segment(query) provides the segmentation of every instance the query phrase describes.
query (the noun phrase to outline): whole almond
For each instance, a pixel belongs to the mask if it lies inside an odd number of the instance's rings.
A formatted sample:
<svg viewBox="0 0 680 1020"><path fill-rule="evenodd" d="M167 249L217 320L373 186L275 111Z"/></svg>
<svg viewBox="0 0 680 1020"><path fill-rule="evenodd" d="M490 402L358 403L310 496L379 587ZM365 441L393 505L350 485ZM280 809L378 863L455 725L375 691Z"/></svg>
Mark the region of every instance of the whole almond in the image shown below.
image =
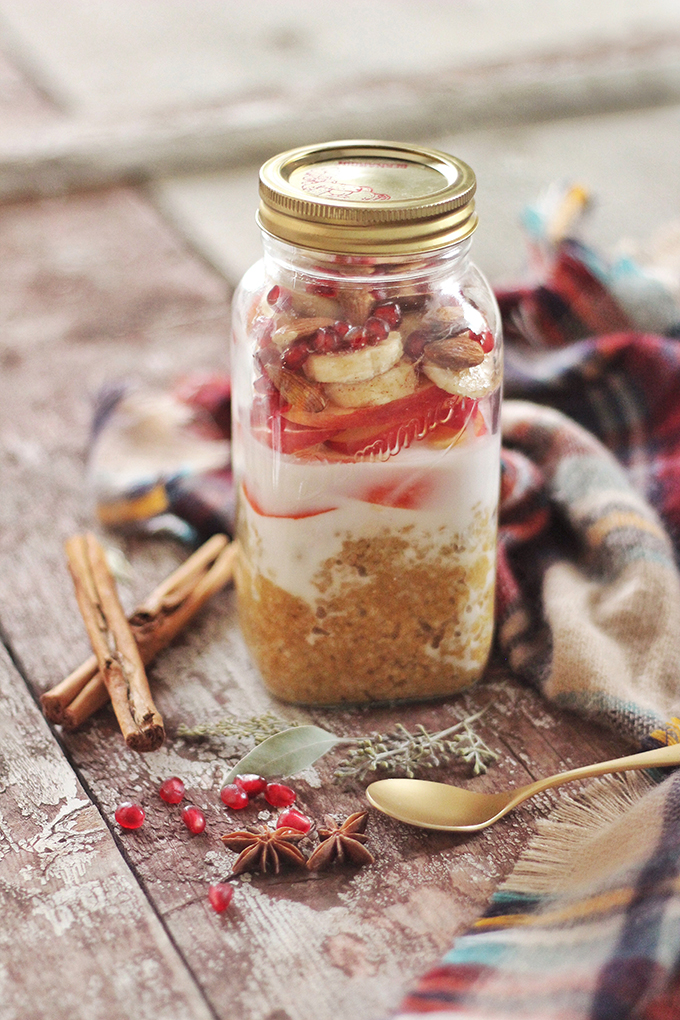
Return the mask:
<svg viewBox="0 0 680 1020"><path fill-rule="evenodd" d="M362 290L348 289L339 293L338 296L342 309L350 322L354 325L363 325L366 320L370 315L376 303L375 297L368 290Z"/></svg>
<svg viewBox="0 0 680 1020"><path fill-rule="evenodd" d="M321 294L299 290L290 290L290 300L292 308L297 315L308 317L332 317L334 322L338 317L338 303L335 298Z"/></svg>
<svg viewBox="0 0 680 1020"><path fill-rule="evenodd" d="M273 332L271 340L279 349L283 349L299 339L313 335L319 329L333 325L336 319L319 316L315 317L295 319L279 327Z"/></svg>
<svg viewBox="0 0 680 1020"><path fill-rule="evenodd" d="M479 365L484 359L484 354L480 343L466 331L455 336L433 341L425 345L423 352L423 359L441 368L457 371Z"/></svg>
<svg viewBox="0 0 680 1020"><path fill-rule="evenodd" d="M465 328L465 318L462 307L448 305L439 307L433 312L428 314L422 319L421 328L427 331L433 340L443 339L461 333Z"/></svg>
<svg viewBox="0 0 680 1020"><path fill-rule="evenodd" d="M326 407L328 401L321 388L309 380L273 363L265 365L265 372L285 401L295 408L314 413L321 411Z"/></svg>
<svg viewBox="0 0 680 1020"><path fill-rule="evenodd" d="M447 325L464 325L465 315L463 308L459 305L444 305L437 308L433 314L434 318Z"/></svg>

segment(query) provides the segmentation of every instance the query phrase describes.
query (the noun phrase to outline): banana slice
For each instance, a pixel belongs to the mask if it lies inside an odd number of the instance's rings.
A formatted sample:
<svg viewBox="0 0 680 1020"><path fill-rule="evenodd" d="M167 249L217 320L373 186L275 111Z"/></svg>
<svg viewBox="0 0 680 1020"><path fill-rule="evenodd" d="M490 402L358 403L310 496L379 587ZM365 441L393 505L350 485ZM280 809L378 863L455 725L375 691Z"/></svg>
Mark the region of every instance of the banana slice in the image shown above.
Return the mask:
<svg viewBox="0 0 680 1020"><path fill-rule="evenodd" d="M385 372L370 379L351 383L329 383L324 386L324 393L333 403L341 407L354 407L375 406L387 403L412 394L418 386L418 376L412 363L402 360Z"/></svg>
<svg viewBox="0 0 680 1020"><path fill-rule="evenodd" d="M425 360L421 362L420 368L427 378L437 386L449 393L476 399L480 399L493 390L499 381L499 373L496 368L494 351L486 354L483 361L477 365L457 371L441 367Z"/></svg>
<svg viewBox="0 0 680 1020"><path fill-rule="evenodd" d="M371 379L386 372L400 360L403 350L401 335L398 331L391 331L385 339L375 346L365 347L355 351L309 355L304 364L304 373L314 381L324 383L353 383Z"/></svg>

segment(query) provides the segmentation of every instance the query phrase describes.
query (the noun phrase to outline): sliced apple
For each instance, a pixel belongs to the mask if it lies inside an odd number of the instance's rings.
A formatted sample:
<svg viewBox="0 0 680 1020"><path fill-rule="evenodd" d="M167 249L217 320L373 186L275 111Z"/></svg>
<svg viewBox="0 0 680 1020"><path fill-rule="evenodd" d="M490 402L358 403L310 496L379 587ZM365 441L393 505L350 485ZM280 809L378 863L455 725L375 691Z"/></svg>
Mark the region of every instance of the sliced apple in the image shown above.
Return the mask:
<svg viewBox="0 0 680 1020"><path fill-rule="evenodd" d="M315 516L330 512L337 507L329 507L290 514L284 514L268 513L256 500L244 484L242 487L243 496L256 514L260 516L285 519L292 519L297 520Z"/></svg>
<svg viewBox="0 0 680 1020"><path fill-rule="evenodd" d="M450 434L457 434L463 430L476 405L473 401L461 397L454 405L450 403L430 406L423 406L419 409L413 408L411 415L389 421L348 429L337 433L325 443L327 447L339 453L352 456L379 457L394 455L401 449L409 446L415 441L428 436L430 432L440 427L446 427ZM444 420L447 426L441 425Z"/></svg>
<svg viewBox="0 0 680 1020"><path fill-rule="evenodd" d="M326 429L334 427L338 431L342 429L399 422L418 414L432 412L441 406L442 415L446 416L449 409L457 405L456 399L427 380L420 382L415 392L386 404L353 408L341 408L330 405L320 412L309 412L298 408L284 407L281 412L288 420L297 424Z"/></svg>
<svg viewBox="0 0 680 1020"><path fill-rule="evenodd" d="M318 428L292 422L283 417L280 410L269 404L269 411L264 401L253 405L250 421L250 431L253 437L271 448L284 454L296 453L322 443L337 433L337 427Z"/></svg>
<svg viewBox="0 0 680 1020"><path fill-rule="evenodd" d="M414 476L412 472L399 477L394 477L388 482L372 486L365 492L361 494L359 498L368 503L404 509L420 509L432 495L433 487L433 479L429 476Z"/></svg>

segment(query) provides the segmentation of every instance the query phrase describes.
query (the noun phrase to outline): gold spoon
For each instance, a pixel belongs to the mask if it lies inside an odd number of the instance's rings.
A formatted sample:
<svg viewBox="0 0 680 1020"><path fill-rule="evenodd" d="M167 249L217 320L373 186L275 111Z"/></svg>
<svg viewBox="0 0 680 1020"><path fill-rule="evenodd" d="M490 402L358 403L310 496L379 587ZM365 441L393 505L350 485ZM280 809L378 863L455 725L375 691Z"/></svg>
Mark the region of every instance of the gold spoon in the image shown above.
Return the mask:
<svg viewBox="0 0 680 1020"><path fill-rule="evenodd" d="M367 788L366 795L372 806L397 819L412 825L432 829L469 832L481 830L493 824L525 800L543 791L572 781L614 773L658 767L680 765L680 743L566 771L512 790L493 794L480 793L433 781L395 778L376 781Z"/></svg>

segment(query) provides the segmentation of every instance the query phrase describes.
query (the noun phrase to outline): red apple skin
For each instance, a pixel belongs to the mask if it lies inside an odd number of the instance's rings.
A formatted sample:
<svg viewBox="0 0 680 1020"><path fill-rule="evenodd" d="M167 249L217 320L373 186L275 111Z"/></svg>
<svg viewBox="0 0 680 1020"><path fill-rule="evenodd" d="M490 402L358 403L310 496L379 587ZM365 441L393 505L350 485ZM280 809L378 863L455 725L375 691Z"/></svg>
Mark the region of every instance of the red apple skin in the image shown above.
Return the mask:
<svg viewBox="0 0 680 1020"><path fill-rule="evenodd" d="M331 438L338 429L328 427L322 428L312 426L306 423L297 424L283 417L278 395L274 398L268 396L256 397L251 410L250 421L250 431L253 437L276 451L285 454L293 454L322 443Z"/></svg>
<svg viewBox="0 0 680 1020"><path fill-rule="evenodd" d="M281 413L287 420L298 424L321 429L332 428L336 431L343 429L386 424L394 424L404 421L428 409L436 409L439 405L453 407L460 398L442 390L433 383L429 382L424 383L413 393L385 404L353 408L342 408L332 405L319 412L312 412L291 408L283 408Z"/></svg>
<svg viewBox="0 0 680 1020"><path fill-rule="evenodd" d="M288 514L279 514L269 513L262 507L248 490L244 484L242 490L245 498L255 513L260 516L267 517L287 519L300 519L317 516L330 512L337 507L328 507L304 512Z"/></svg>
<svg viewBox="0 0 680 1020"><path fill-rule="evenodd" d="M418 414L413 409L411 418L374 426L347 429L337 434L327 441L327 446L337 452L353 456L369 453L379 456L410 446L414 440L442 426L445 418L445 427L453 435L461 431L474 411L475 401L468 398L453 397L453 401L445 401L422 408Z"/></svg>
<svg viewBox="0 0 680 1020"><path fill-rule="evenodd" d="M251 431L254 437L283 454L302 453L318 446L332 455L351 458L368 453L375 455L394 454L439 425L446 425L452 429L462 429L477 403L470 399L447 393L428 381L421 385L415 393L383 405L344 409L332 406L316 413L293 408L267 396L256 398L251 415Z"/></svg>
<svg viewBox="0 0 680 1020"><path fill-rule="evenodd" d="M428 477L416 477L409 480L401 479L393 479L388 483L374 485L359 497L365 502L391 507L414 510L422 508L428 502L433 490L433 480Z"/></svg>

